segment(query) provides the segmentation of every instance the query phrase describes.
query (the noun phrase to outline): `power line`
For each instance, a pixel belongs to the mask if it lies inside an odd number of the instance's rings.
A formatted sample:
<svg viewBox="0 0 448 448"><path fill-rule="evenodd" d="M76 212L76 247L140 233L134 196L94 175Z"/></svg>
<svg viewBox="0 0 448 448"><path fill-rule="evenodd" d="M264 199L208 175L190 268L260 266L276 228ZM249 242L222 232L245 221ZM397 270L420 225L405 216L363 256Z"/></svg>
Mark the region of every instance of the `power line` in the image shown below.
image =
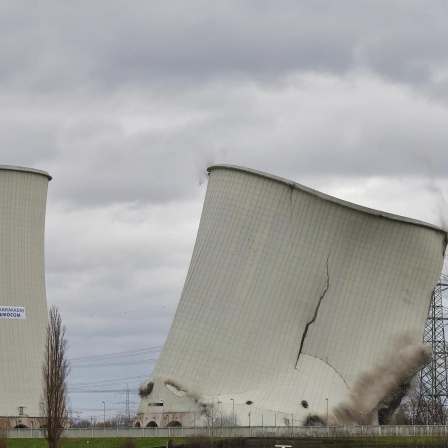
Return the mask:
<svg viewBox="0 0 448 448"><path fill-rule="evenodd" d="M177 306L177 301L176 303L172 303L168 304L152 306L153 307L147 307L138 309L128 310L116 311L118 312L104 313L102 312L97 315L93 314L88 316L83 316L73 317L65 319L66 321L69 320L75 320L79 319L94 318L115 315L139 312L155 309L160 308L165 308L173 306Z"/></svg>
<svg viewBox="0 0 448 448"><path fill-rule="evenodd" d="M135 349L117 352L103 353L94 355L73 357L69 359L72 368L78 369L117 367L143 366L152 364L157 360L158 354L162 349L163 345ZM103 378L110 372L106 372L102 368L100 378L102 379L97 379L98 375L89 372L89 376L94 380L79 382L75 382L67 384L67 391L70 395L85 394L93 395L96 394L126 394L126 409L125 414L129 414L135 403L130 401L129 394L136 396L138 393L138 385L143 381L148 379L148 374L130 377L105 379Z"/></svg>
<svg viewBox="0 0 448 448"><path fill-rule="evenodd" d="M69 388L80 387L87 387L101 385L110 384L118 384L123 382L127 382L131 380L136 380L144 378L147 378L147 375L142 375L138 376L132 377L113 379L87 382L77 383L73 383L69 385Z"/></svg>
<svg viewBox="0 0 448 448"><path fill-rule="evenodd" d="M82 356L75 358L70 358L69 360L70 362L85 361L91 359L115 358L123 356L134 356L137 354L150 353L157 352L162 350L163 345L159 345L154 347L140 348L132 350L127 350L123 352L104 353L100 355Z"/></svg>
<svg viewBox="0 0 448 448"><path fill-rule="evenodd" d="M71 363L82 362L92 360L92 359L97 360L124 357L140 355L144 354L148 354L156 352L161 351L163 346L157 346L153 347L131 350L120 352L113 352L111 353L94 355L79 357L70 358L69 361Z"/></svg>
<svg viewBox="0 0 448 448"><path fill-rule="evenodd" d="M79 365L70 366L73 368L81 368L100 367L105 367L124 366L128 366L147 365L151 364L156 361L158 360L156 359L148 359L150 360L128 361L130 362L112 363L95 364Z"/></svg>
<svg viewBox="0 0 448 448"><path fill-rule="evenodd" d="M89 393L87 394L102 393L125 393L127 389L104 389L92 390L72 389L68 388L68 393L74 394ZM138 394L138 390L136 389L129 389L129 391L133 394Z"/></svg>

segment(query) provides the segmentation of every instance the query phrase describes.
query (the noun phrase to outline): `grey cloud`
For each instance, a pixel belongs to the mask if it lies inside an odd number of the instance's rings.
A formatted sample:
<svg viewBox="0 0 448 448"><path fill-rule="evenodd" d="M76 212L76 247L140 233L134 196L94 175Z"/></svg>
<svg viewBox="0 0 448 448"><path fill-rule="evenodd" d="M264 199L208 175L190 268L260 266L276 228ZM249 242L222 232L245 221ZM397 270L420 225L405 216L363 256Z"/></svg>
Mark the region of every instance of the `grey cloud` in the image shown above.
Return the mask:
<svg viewBox="0 0 448 448"><path fill-rule="evenodd" d="M379 34L373 39L365 41L359 45L358 54L360 63L370 67L374 71L391 80L416 85L431 85L432 70L441 66L445 68L448 55L448 51L443 43L447 37L445 25L440 17L430 15L431 28L404 26L398 27Z"/></svg>
<svg viewBox="0 0 448 448"><path fill-rule="evenodd" d="M48 161L56 155L56 139L55 130L59 126L59 121L55 115L48 111L48 102L45 108L43 104L35 103L34 99L28 98L25 94L18 92L0 91L0 143L2 150L2 164L20 165L44 169Z"/></svg>
<svg viewBox="0 0 448 448"><path fill-rule="evenodd" d="M442 176L448 162L445 152L447 133L443 124L448 117L445 108L428 104L425 99L409 96L405 89L395 88L374 80L368 81L362 86L358 83L362 77L345 83L338 79L324 81L308 79L306 86L301 87L301 80L291 82L289 89L279 89L269 108L264 108L263 96L269 97L269 93L253 92L253 96L246 94L245 107L238 107L236 101L234 107L223 108L223 115L211 118L204 126L201 134L209 136L211 142L218 138L224 148L231 148L226 154L224 162L249 166L288 177L294 174L319 173L323 175L340 174L344 176L361 176L420 174L426 172L421 160L425 154L437 160L438 174ZM206 129L213 129L214 136Z"/></svg>
<svg viewBox="0 0 448 448"><path fill-rule="evenodd" d="M120 39L119 45L108 47L102 65L105 77L111 66L116 69L110 72L120 81L138 78L143 82L145 77L149 80L155 76L167 76L180 80L190 78L196 82L226 75L249 75L261 78L301 69L337 71L344 71L351 65L352 51L346 31L340 29L329 39L332 29L323 30L316 19L312 24L307 24L307 14L302 15L299 7L297 13L279 16L273 10L263 14L256 10L246 12L246 17L226 16L222 18L202 16L193 24L176 23L169 27L160 28L156 22L151 31L129 28L136 34ZM125 42L130 40L137 44L130 49Z"/></svg>
<svg viewBox="0 0 448 448"><path fill-rule="evenodd" d="M193 2L188 5L173 1L168 7L159 2L138 2L130 2L126 8L120 3L110 2L106 9L102 4L93 2L83 8L66 5L45 4L20 26L20 33L5 27L4 32L7 36L8 57L4 59L3 77L12 80L17 77L29 80L30 85L45 86L45 75L53 88L57 90L57 75L62 71L61 80L75 83L87 76L95 79L97 84L138 81L144 84L158 81L160 74L175 79L190 78L197 81L228 73L266 74L283 72L309 66L331 70L345 69L351 61L350 27L341 27L332 20L325 20L332 12L321 9L322 21L315 11L308 11L306 6L297 6L291 10L275 10L265 3L254 7L241 7L235 3L212 6L206 2ZM20 14L13 10L5 10L4 21L17 20Z"/></svg>
<svg viewBox="0 0 448 448"><path fill-rule="evenodd" d="M109 2L106 7L101 2L91 2L87 5L45 3L27 20L12 6L4 11L4 24L18 19L22 24L18 32L7 26L3 29L3 47L6 54L0 74L12 81L18 79L42 90L47 84L54 91L60 86L78 88L84 83L101 88L119 88L122 84L133 83L156 87L169 83L172 88L180 88L224 77L241 76L264 81L298 71L321 71L343 74L361 64L384 76L403 82L431 83L427 71L428 64L445 64L448 50L443 45L447 33L443 23L448 7L440 2L359 2L276 2L275 8L268 2L250 3L228 2L212 5L203 1L163 3L134 1L129 3Z"/></svg>
<svg viewBox="0 0 448 448"><path fill-rule="evenodd" d="M195 175L194 162L185 149L193 144L196 138L190 129L159 131L147 131L135 137L125 137L117 125L98 122L88 123L86 127L81 123L68 131L61 146L60 156L64 161L71 160L71 169L68 173L56 160L48 165L54 177L55 196L69 199L74 203L81 203L85 206L92 206L99 203L106 203L110 200L117 202L161 203L189 193L195 186L191 182Z"/></svg>

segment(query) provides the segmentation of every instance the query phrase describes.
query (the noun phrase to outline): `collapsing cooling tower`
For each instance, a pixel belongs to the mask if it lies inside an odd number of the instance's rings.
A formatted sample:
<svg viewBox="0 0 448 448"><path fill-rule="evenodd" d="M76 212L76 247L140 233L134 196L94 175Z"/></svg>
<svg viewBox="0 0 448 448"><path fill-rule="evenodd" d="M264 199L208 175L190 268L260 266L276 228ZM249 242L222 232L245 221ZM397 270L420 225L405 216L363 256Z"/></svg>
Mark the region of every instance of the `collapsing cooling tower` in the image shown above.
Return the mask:
<svg viewBox="0 0 448 448"><path fill-rule="evenodd" d="M330 423L336 424L349 421L378 422L378 411L391 405L417 370L428 361L432 353L420 345L432 292L441 271L446 243L446 232L429 224L365 208L336 199L283 179L239 167L218 165L211 167L206 197L195 247L179 305L165 345L151 377L141 388L142 399L134 426L194 426L211 414L224 416L240 425L302 425L314 414L316 420L326 420L328 407Z"/></svg>
<svg viewBox="0 0 448 448"><path fill-rule="evenodd" d="M10 425L20 427L39 426L40 405L42 393L42 367L47 321L47 310L44 263L44 231L46 203L48 183L51 178L46 172L26 168L7 166L0 166L0 330L1 352L0 383L0 415L2 427L8 420Z"/></svg>

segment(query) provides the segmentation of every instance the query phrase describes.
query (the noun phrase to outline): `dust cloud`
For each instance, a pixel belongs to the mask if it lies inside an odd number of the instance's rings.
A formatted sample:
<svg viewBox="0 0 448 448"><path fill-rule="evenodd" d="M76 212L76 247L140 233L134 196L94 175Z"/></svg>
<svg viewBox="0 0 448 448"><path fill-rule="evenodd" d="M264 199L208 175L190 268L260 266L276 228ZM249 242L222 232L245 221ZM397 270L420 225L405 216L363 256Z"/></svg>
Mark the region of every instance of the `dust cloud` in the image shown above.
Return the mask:
<svg viewBox="0 0 448 448"><path fill-rule="evenodd" d="M371 371L361 373L345 401L331 409L328 414L328 422L330 426L355 424L366 425L377 424L378 411L397 406L406 392L409 384L414 375L432 359L433 354L431 348L422 344L408 344L392 354L386 360ZM320 414L310 418L322 424L326 423L327 416Z"/></svg>

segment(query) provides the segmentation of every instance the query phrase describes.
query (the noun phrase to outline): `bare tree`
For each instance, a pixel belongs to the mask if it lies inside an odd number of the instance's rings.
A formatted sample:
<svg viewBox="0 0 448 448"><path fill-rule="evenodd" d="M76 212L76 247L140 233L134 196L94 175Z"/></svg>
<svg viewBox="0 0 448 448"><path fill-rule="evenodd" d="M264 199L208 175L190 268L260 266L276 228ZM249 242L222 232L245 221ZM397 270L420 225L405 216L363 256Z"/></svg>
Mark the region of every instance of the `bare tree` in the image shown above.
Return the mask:
<svg viewBox="0 0 448 448"><path fill-rule="evenodd" d="M440 396L431 398L426 396L422 390L422 384L420 375L418 373L411 382L410 388L399 407L396 409L391 422L392 424L413 425L424 425L429 424L444 425L448 418L448 412Z"/></svg>
<svg viewBox="0 0 448 448"><path fill-rule="evenodd" d="M60 314L56 306L52 306L49 312L49 318L45 349L45 357L42 370L43 378L43 399L44 435L48 442L49 448L57 448L63 429L67 422L67 395L66 380L70 370L69 362L66 357L66 353L68 346L65 336L66 332L66 328L62 323Z"/></svg>

